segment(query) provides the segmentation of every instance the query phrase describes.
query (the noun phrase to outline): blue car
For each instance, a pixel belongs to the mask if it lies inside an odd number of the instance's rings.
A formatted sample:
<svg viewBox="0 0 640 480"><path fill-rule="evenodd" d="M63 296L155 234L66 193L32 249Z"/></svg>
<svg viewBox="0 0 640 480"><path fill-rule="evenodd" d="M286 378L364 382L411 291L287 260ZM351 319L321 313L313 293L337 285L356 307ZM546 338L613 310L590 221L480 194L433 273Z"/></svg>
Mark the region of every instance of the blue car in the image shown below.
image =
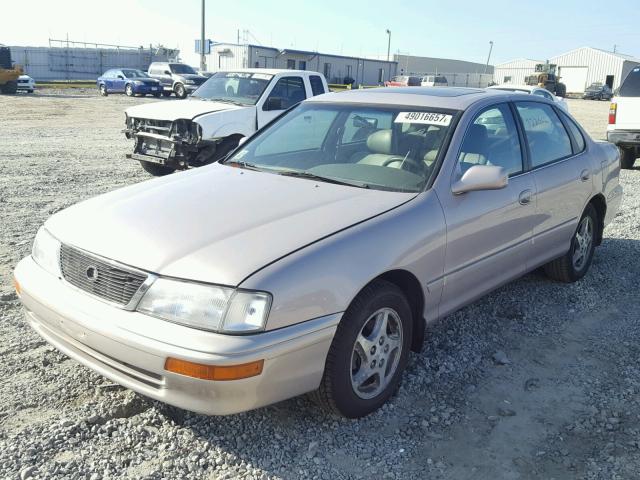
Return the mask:
<svg viewBox="0 0 640 480"><path fill-rule="evenodd" d="M157 97L161 95L163 90L159 81L150 77L145 72L135 69L112 69L105 72L102 76L97 79L97 85L101 95L106 96L110 93L124 93L128 96L152 94Z"/></svg>

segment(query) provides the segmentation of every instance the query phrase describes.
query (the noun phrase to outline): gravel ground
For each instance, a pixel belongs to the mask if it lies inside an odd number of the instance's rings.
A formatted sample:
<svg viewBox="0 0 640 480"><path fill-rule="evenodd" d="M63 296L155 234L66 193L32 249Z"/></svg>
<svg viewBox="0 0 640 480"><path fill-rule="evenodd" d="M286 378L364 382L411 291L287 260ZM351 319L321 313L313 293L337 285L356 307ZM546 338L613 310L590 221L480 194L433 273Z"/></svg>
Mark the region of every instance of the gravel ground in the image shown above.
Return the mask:
<svg viewBox="0 0 640 480"><path fill-rule="evenodd" d="M120 96L97 97L93 91L69 90L0 97L0 221L0 471L0 478L30 478L267 479L417 478L450 479L636 479L640 471L640 324L638 316L640 273L640 170L621 172L625 195L621 212L607 229L588 276L574 285L554 283L536 271L431 326L423 353L413 356L401 390L389 405L367 418L355 421L325 415L304 396L249 413L225 417L207 417L169 408L115 385L52 349L25 325L11 282L11 271L19 259L28 254L36 229L48 216L82 199L148 178L138 165L123 158L131 147L120 132L125 106L153 100ZM604 136L608 102L569 101L572 112L597 139Z"/></svg>

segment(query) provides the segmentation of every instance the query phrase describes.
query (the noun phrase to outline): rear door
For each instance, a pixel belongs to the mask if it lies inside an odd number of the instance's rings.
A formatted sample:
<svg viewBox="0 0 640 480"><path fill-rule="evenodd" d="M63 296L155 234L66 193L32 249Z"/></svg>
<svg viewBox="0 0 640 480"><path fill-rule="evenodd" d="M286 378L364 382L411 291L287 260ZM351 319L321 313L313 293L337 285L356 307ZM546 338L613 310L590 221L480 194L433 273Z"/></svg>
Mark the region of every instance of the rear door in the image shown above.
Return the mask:
<svg viewBox="0 0 640 480"><path fill-rule="evenodd" d="M531 249L531 239L535 218L535 185L531 173L526 170L524 151L516 123L508 102L486 108L480 112L468 127L458 155L456 169L450 185L440 185L437 193L444 211L447 225L447 243L445 259L445 282L440 310L443 315L479 297L488 291L525 272ZM477 165L496 165L504 167L509 174L508 186L495 190L473 191L455 195L450 187L470 168Z"/></svg>
<svg viewBox="0 0 640 480"><path fill-rule="evenodd" d="M519 101L514 103L524 131L531 168L537 190L536 221L533 232L532 264L537 266L563 254L569 249L571 239L585 205L591 196L594 188L592 166L589 160L584 139L578 129L579 137L575 135L574 128L560 119L562 114L547 103L527 101Z"/></svg>
<svg viewBox="0 0 640 480"><path fill-rule="evenodd" d="M628 75L622 84L614 101L617 105L617 109L615 119L615 129L624 130L632 130L636 131L640 130L640 67L635 67Z"/></svg>

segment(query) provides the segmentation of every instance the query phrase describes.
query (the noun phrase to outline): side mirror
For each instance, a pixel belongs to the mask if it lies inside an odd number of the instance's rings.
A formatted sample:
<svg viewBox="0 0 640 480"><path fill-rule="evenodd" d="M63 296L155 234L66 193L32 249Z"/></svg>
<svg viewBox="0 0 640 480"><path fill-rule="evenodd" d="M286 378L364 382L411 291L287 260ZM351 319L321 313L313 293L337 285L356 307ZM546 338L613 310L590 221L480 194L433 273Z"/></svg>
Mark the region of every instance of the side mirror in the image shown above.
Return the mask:
<svg viewBox="0 0 640 480"><path fill-rule="evenodd" d="M120 75L118 75L117 78L120 79L124 80L124 76Z"/></svg>
<svg viewBox="0 0 640 480"><path fill-rule="evenodd" d="M171 71L167 70L165 70L164 73L166 75L172 75Z"/></svg>
<svg viewBox="0 0 640 480"><path fill-rule="evenodd" d="M239 139L238 147L243 145L248 139L248 137L243 137Z"/></svg>
<svg viewBox="0 0 640 480"><path fill-rule="evenodd" d="M280 97L269 97L266 102L264 108L264 109L268 111L277 110L283 110L283 99Z"/></svg>
<svg viewBox="0 0 640 480"><path fill-rule="evenodd" d="M457 195L472 191L491 190L501 189L507 186L508 182L508 176L507 172L503 167L487 165L474 165L466 171L458 181L453 184L452 189L452 193Z"/></svg>

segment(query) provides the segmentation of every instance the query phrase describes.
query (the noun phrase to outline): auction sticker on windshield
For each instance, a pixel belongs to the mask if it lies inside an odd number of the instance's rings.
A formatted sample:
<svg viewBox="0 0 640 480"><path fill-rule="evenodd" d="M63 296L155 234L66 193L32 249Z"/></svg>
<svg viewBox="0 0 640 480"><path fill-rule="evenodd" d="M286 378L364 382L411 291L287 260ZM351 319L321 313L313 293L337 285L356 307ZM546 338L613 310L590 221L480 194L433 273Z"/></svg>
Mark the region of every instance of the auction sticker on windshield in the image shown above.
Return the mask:
<svg viewBox="0 0 640 480"><path fill-rule="evenodd" d="M407 123L422 124L444 126L449 126L451 122L452 116L447 114L431 112L400 112L396 118L394 123Z"/></svg>

